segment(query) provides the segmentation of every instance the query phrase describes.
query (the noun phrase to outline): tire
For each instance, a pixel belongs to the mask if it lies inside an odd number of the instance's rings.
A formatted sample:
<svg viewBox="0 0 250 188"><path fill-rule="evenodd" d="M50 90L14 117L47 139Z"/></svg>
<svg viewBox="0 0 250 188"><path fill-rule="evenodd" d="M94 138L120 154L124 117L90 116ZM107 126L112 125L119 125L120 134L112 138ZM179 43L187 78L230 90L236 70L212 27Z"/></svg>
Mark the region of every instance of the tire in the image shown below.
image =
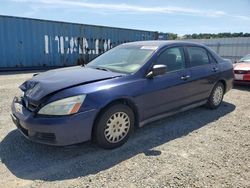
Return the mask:
<svg viewBox="0 0 250 188"><path fill-rule="evenodd" d="M208 99L206 106L211 109L217 109L220 105L222 103L225 91L225 89L224 85L220 82L218 82L214 87Z"/></svg>
<svg viewBox="0 0 250 188"><path fill-rule="evenodd" d="M93 134L94 138L94 140L97 144L99 146L106 149L111 149L119 147L125 143L133 131L134 129L135 118L134 117L134 113L127 105L121 104L117 104L107 108L100 116L97 120L95 125Z"/></svg>

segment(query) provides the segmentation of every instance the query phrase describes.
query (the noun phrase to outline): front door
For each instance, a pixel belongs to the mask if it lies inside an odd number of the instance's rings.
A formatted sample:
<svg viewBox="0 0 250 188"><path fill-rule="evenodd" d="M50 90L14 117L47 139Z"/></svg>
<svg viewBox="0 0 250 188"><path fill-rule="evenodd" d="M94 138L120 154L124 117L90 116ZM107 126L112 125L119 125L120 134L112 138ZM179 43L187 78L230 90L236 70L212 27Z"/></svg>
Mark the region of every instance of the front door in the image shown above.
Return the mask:
<svg viewBox="0 0 250 188"><path fill-rule="evenodd" d="M173 47L167 49L160 53L155 63L153 64L163 64L167 66L167 70L166 74L154 77L155 78L149 79L145 78L144 83L144 94L140 98L141 103L143 104L144 110L142 120L144 120L156 115L159 115L163 113L177 108L186 105L189 101L188 100L190 93L189 93L191 85L190 78L191 78L190 71L186 68L184 51L182 47Z"/></svg>

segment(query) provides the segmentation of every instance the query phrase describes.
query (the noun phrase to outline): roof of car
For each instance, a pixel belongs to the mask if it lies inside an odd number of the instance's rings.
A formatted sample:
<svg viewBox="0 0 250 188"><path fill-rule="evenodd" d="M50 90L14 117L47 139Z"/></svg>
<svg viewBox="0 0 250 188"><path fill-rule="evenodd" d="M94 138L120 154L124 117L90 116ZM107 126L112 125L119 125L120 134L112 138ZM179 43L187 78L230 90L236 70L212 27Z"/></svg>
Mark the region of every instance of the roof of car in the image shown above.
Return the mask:
<svg viewBox="0 0 250 188"><path fill-rule="evenodd" d="M205 46L199 43L190 42L186 41L176 40L150 40L148 41L140 41L125 43L122 45L140 45L155 46L160 47L173 44L190 44L200 46Z"/></svg>

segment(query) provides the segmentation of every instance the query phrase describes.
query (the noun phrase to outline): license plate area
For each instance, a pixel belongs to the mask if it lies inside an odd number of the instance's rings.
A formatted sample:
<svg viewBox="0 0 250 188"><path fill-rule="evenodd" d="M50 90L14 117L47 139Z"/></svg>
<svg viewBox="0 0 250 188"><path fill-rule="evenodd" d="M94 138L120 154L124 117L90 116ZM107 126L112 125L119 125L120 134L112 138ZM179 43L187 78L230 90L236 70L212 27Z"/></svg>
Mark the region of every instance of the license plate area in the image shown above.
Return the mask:
<svg viewBox="0 0 250 188"><path fill-rule="evenodd" d="M235 75L235 80L243 80L243 74L235 74L234 77Z"/></svg>
<svg viewBox="0 0 250 188"><path fill-rule="evenodd" d="M19 103L14 103L14 105L16 112L19 112L17 113L23 114L23 105Z"/></svg>

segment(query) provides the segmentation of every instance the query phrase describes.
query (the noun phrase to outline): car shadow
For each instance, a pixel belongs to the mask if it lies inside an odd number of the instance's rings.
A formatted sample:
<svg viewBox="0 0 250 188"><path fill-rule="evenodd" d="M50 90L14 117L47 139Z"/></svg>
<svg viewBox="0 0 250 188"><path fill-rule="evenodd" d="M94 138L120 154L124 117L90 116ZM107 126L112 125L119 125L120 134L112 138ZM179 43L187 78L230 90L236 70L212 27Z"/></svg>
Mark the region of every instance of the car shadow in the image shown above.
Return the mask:
<svg viewBox="0 0 250 188"><path fill-rule="evenodd" d="M33 143L27 140L20 134L18 130L13 130L4 138L0 144L0 154L1 162L17 177L22 179L37 180L51 181L68 179L72 179L98 173L99 172L110 168L136 155L141 154L150 157L156 157L161 155L161 151L155 147L165 144L169 141L182 137L204 126L213 126L208 124L217 120L230 113L235 110L235 105L225 102L224 101L219 109L215 110L211 110L201 107L184 112L178 114L147 125L142 128L135 131L126 144L119 148L111 150L106 150L99 148L90 142L85 143L73 146L63 147L54 147Z"/></svg>

